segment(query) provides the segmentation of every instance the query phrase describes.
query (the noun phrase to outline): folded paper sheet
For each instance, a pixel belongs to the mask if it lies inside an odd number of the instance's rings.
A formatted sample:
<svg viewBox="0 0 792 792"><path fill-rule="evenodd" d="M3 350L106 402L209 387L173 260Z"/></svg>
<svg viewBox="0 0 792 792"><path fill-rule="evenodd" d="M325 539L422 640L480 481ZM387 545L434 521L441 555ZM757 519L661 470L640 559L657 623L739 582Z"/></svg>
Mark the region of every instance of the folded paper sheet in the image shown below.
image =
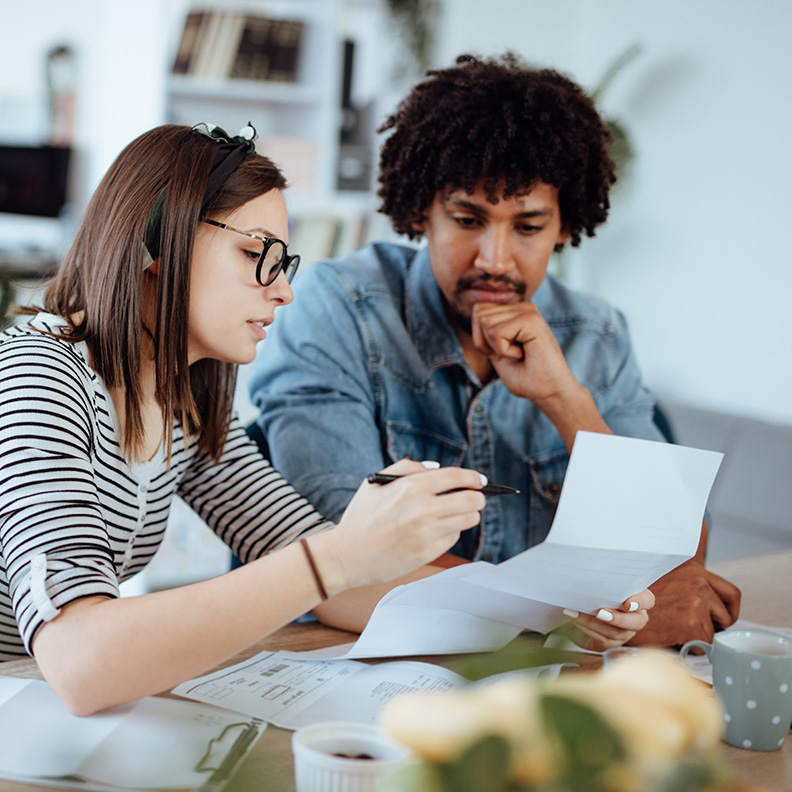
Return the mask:
<svg viewBox="0 0 792 792"><path fill-rule="evenodd" d="M624 601L696 554L707 500L723 454L664 443L588 432L578 432L552 527L545 541L497 565L480 562L454 567L431 577L393 589L378 604L365 630L356 643L300 654L307 659L354 658L441 654L494 650L506 644L524 628L547 633L564 622L563 608L592 613L602 607L619 608Z"/></svg>
<svg viewBox="0 0 792 792"><path fill-rule="evenodd" d="M239 713L199 703L152 697L86 717L73 716L46 682L0 676L0 778L30 783L90 790L175 790L202 789L216 792L228 779L266 725L259 720Z"/></svg>

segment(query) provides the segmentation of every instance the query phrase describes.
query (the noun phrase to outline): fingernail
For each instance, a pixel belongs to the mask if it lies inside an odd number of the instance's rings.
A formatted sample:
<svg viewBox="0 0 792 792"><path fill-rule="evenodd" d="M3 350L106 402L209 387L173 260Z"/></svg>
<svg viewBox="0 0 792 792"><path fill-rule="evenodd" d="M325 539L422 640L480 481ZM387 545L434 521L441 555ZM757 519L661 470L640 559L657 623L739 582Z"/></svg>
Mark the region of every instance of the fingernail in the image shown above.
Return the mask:
<svg viewBox="0 0 792 792"><path fill-rule="evenodd" d="M437 469L440 467L440 463L435 461L429 460L425 460L420 463L426 468L431 469Z"/></svg>
<svg viewBox="0 0 792 792"><path fill-rule="evenodd" d="M600 620L606 622L612 622L614 617L612 613L605 609L601 609L597 612L596 617Z"/></svg>
<svg viewBox="0 0 792 792"><path fill-rule="evenodd" d="M564 609L563 614L573 619L577 618L579 616L579 612L571 609Z"/></svg>
<svg viewBox="0 0 792 792"><path fill-rule="evenodd" d="M626 612L634 612L638 610L639 609L639 605L638 603L634 601L630 601L629 606L629 607Z"/></svg>
<svg viewBox="0 0 792 792"><path fill-rule="evenodd" d="M488 481L487 477L483 474L479 474L480 476L482 486L486 486L488 482Z"/></svg>

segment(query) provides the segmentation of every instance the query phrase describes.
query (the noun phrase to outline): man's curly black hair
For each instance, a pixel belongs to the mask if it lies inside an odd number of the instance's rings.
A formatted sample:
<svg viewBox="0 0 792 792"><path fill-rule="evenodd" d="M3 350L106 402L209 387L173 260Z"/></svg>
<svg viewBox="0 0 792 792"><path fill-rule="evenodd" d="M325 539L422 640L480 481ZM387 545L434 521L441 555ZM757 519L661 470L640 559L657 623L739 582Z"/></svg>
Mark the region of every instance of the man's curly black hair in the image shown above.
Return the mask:
<svg viewBox="0 0 792 792"><path fill-rule="evenodd" d="M606 219L609 207L608 192L615 179L615 166L607 150L612 138L590 99L578 85L554 70L529 68L512 52L498 58L482 59L462 54L451 68L427 72L427 79L416 85L378 131L394 130L384 143L380 155L380 210L390 218L395 230L414 239L421 233L416 229L440 190L460 188L471 194L482 181L491 202L526 193L537 180L558 187L561 218L574 246L579 244L582 231L593 237L596 227Z"/></svg>

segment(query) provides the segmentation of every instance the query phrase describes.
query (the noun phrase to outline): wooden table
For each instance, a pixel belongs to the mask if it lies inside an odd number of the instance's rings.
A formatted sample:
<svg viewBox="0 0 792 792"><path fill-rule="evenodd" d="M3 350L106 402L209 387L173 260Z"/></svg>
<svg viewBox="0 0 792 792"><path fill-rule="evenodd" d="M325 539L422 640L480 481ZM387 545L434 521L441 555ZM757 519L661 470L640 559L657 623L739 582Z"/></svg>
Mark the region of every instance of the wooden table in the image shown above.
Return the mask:
<svg viewBox="0 0 792 792"><path fill-rule="evenodd" d="M792 551L713 564L712 570L736 583L743 591L742 618L770 625L792 627ZM293 763L290 744L292 732L270 725L226 787L228 792L294 792ZM782 792L792 791L792 737L788 737L780 751L758 752L738 749L724 744L723 753L746 784ZM289 625L230 661L238 662L263 650L284 650L299 651L344 643L354 639L353 635L310 623ZM0 663L0 674L32 678L41 678L33 660ZM0 792L30 792L41 787L0 780ZM586 664L599 663L598 658L576 654L570 656L571 661ZM539 637L521 634L518 639L536 647ZM442 664L448 661L448 657L419 658Z"/></svg>

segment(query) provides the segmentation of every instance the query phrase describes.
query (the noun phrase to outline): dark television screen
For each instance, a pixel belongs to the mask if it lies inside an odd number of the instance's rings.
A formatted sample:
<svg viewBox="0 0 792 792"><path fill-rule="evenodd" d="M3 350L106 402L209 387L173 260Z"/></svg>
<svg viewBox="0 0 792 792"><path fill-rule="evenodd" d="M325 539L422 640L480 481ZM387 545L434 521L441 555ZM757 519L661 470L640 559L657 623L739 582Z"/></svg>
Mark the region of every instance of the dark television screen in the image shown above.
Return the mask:
<svg viewBox="0 0 792 792"><path fill-rule="evenodd" d="M44 146L39 147L0 145L0 212L43 217L57 217L66 202L67 196L68 170L71 148Z"/></svg>

